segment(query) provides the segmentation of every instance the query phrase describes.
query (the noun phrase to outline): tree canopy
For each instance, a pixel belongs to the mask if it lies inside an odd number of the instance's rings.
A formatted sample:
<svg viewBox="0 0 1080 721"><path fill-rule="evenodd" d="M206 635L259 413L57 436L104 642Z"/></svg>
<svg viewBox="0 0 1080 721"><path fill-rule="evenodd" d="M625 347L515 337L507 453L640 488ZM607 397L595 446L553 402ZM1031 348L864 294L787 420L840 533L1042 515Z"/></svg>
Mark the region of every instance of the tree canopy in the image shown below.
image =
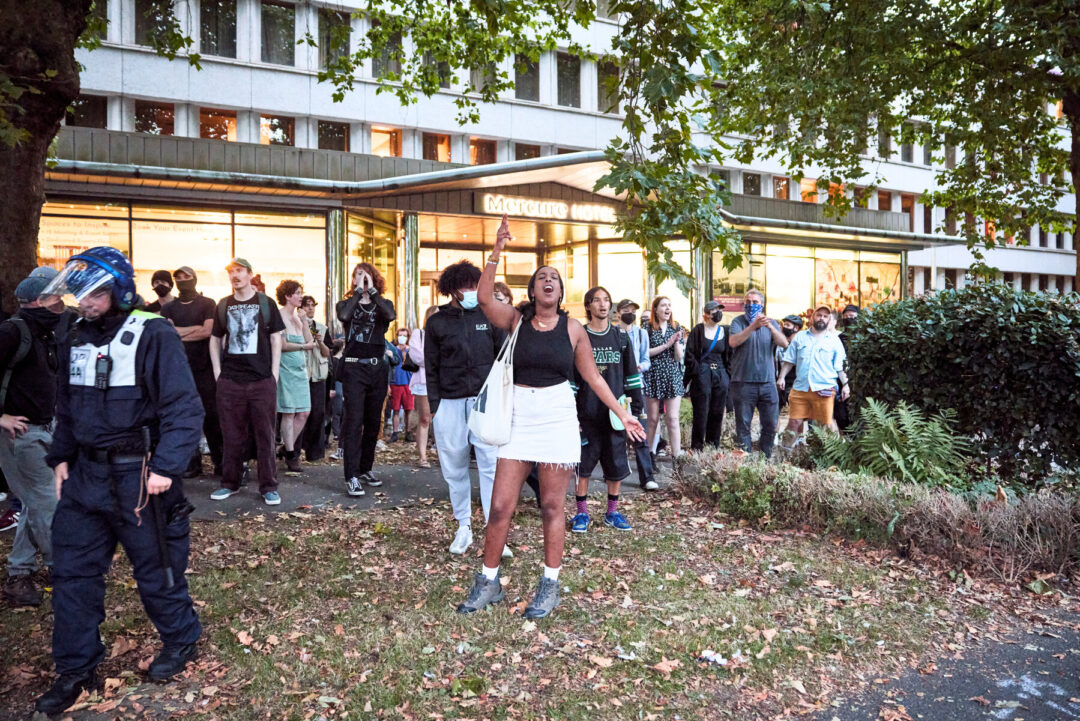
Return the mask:
<svg viewBox="0 0 1080 721"><path fill-rule="evenodd" d="M457 3L431 3L426 0L373 0L365 10L367 30L349 53L347 23L322 39L329 60L320 77L339 99L353 89L358 67L372 59L397 61L375 63L382 92L393 92L404 105L437 92L448 74L462 78L469 90L457 99L460 122L472 121L514 83L512 68L556 47L616 64L615 94L623 128L606 150L612 168L599 184L625 195L627 204L641 209L620 219L618 231L645 249L650 271L660 280L673 276L686 291L692 282L664 245L668 237L681 236L707 252L719 252L730 269L742 262L739 236L723 223L719 208L730 196L701 170L707 165L774 157L797 179L813 176L834 212L842 213L855 201L848 189L874 186L884 180L878 141L928 145L940 170L924 201L946 209L978 259L973 270L988 275L979 253L1035 224L1059 230L1076 223L1055 210L1063 193L1076 191L1080 169L1080 6L1077 1L923 0L669 0L604 2L604 15L619 18L611 48L585 48L574 41L574 29L597 21L594 0L473 0ZM30 132L56 132L56 127L32 130L21 125L24 93L53 93L56 79L42 75L20 85L0 61L0 155ZM171 18L169 0L154 0L164 19L155 24L156 51L170 57L187 53L191 44ZM55 32L40 17L34 32ZM25 7L33 2L9 15L31 21Z"/></svg>

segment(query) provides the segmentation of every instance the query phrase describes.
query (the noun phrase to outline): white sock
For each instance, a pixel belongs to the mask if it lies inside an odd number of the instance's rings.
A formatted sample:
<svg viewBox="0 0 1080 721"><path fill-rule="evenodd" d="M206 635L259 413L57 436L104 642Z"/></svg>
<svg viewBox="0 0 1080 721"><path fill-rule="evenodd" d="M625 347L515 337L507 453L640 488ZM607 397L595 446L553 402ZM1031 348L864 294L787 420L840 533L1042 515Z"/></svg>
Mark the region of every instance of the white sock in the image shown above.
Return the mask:
<svg viewBox="0 0 1080 721"><path fill-rule="evenodd" d="M482 573L487 580L491 581L495 579L499 571L499 565L493 568L489 568L485 565L482 565Z"/></svg>
<svg viewBox="0 0 1080 721"><path fill-rule="evenodd" d="M545 563L544 568L543 577L547 579L554 580L558 580L559 574L562 566L555 568L548 567Z"/></svg>

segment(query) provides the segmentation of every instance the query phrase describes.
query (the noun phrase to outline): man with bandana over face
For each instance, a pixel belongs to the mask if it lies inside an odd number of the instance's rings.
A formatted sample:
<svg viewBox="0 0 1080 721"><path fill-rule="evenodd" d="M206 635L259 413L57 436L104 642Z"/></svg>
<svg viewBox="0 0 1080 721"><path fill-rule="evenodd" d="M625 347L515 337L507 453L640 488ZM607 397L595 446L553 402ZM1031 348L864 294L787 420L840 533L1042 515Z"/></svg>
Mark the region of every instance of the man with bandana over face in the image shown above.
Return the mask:
<svg viewBox="0 0 1080 721"><path fill-rule="evenodd" d="M173 286L173 279L171 274L166 270L158 270L152 275L151 282L152 287L158 299L145 305L145 310L154 313L161 313L162 309L172 302L175 298L171 293Z"/></svg>
<svg viewBox="0 0 1080 721"><path fill-rule="evenodd" d="M207 441L215 475L220 475L222 470L223 441L216 401L216 383L210 358L209 341L212 332L216 305L214 301L196 291L197 275L191 267L183 266L172 272L179 292L177 300L166 305L159 313L172 322L183 343L187 357L205 412L203 431ZM193 477L201 473L201 454L197 448L185 477Z"/></svg>
<svg viewBox="0 0 1080 721"><path fill-rule="evenodd" d="M14 318L0 324L0 403L0 463L12 490L24 503L11 553L8 557L8 576L2 591L4 599L13 606L39 606L43 595L34 583L33 575L38 569L36 555L40 551L46 570L52 567L51 523L57 502L51 470L45 460L45 455L51 445L58 361L55 331L65 312L64 306L59 302L45 306L39 302L39 294L57 273L53 268L42 267L18 284L15 294L20 306ZM20 347L26 338L30 341L29 347Z"/></svg>
<svg viewBox="0 0 1080 721"><path fill-rule="evenodd" d="M777 322L767 317L764 312L765 297L761 291L750 289L744 297L744 313L734 318L729 327L729 344L734 350L732 355L730 392L733 396L738 444L746 453L751 451L751 426L754 410L758 411L761 426L760 449L767 458L771 456L774 445L779 413L779 401L775 379L775 347L786 348L788 343Z"/></svg>

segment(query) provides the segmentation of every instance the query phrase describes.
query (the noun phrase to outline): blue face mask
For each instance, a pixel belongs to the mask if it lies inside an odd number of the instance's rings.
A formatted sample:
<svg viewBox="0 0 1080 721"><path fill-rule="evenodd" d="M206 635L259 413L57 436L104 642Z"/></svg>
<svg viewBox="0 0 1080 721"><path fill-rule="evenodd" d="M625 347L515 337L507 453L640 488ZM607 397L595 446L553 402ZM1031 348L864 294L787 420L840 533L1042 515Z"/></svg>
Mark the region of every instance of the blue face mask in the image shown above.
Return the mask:
<svg viewBox="0 0 1080 721"><path fill-rule="evenodd" d="M744 303L744 310L748 320L753 321L757 314L759 314L763 309L763 305L759 303Z"/></svg>
<svg viewBox="0 0 1080 721"><path fill-rule="evenodd" d="M463 291L463 297L459 302L463 309L472 309L477 307L478 303L478 296L477 291Z"/></svg>

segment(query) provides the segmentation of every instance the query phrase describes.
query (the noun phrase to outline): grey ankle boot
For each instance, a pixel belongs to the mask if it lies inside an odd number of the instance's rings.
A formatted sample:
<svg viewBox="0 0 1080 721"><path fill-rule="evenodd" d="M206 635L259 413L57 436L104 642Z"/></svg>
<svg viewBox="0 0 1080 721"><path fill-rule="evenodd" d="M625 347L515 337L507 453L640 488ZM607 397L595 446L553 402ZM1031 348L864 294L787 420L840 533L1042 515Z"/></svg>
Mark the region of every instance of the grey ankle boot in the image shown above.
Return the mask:
<svg viewBox="0 0 1080 721"><path fill-rule="evenodd" d="M537 588L535 596L524 612L524 618L531 619L543 618L547 616L559 605L560 599L559 585L558 581L542 577Z"/></svg>
<svg viewBox="0 0 1080 721"><path fill-rule="evenodd" d="M498 573L494 579L489 581L482 573L476 573L474 583L465 601L457 607L457 612L463 614L473 613L502 600L505 596L501 586L501 579Z"/></svg>

